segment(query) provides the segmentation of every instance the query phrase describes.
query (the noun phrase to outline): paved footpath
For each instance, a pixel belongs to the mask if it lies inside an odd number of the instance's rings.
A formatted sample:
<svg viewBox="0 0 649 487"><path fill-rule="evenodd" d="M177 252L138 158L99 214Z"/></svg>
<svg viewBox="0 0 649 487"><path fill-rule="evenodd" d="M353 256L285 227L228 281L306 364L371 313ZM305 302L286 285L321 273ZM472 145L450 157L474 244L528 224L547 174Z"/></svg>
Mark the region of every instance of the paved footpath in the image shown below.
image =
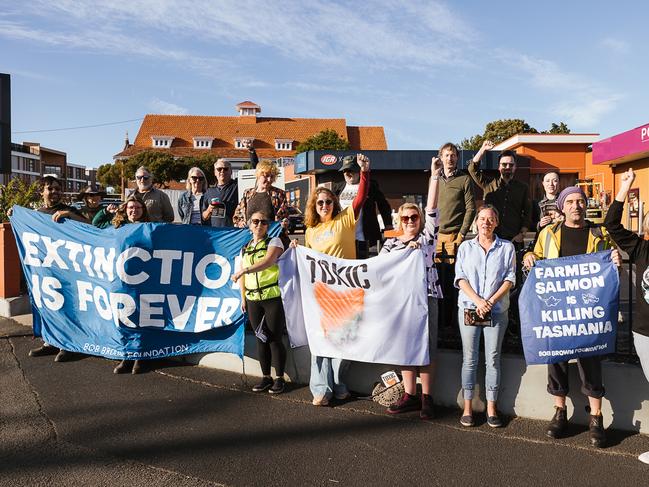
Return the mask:
<svg viewBox="0 0 649 487"><path fill-rule="evenodd" d="M0 486L91 486L192 486L215 485L242 486L277 486L507 485L594 485L649 486L649 467L635 460L638 453L649 449L649 437L610 431L611 446L603 450L590 449L585 428L575 427L569 438L555 442L542 436L544 422L511 418L505 428L495 431L483 423L469 430L458 425L459 410L439 410L437 420L421 422L416 413L391 418L375 403L357 400L333 407L317 408L311 405L308 387L295 387L278 396L248 392L250 387L240 375L171 363L139 376L111 374L115 362L93 357L62 364L53 363L53 357L30 358L27 351L36 344L28 335L30 329L0 318Z"/></svg>

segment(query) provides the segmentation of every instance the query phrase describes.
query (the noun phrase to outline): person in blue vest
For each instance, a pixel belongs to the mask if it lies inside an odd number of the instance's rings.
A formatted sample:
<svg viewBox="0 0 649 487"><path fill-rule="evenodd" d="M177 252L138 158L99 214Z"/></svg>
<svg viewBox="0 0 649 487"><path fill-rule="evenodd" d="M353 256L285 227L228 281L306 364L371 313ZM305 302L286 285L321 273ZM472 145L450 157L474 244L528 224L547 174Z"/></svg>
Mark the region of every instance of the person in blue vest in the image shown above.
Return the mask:
<svg viewBox="0 0 649 487"><path fill-rule="evenodd" d="M231 276L234 282L239 282L242 301L242 310L247 313L257 339L258 354L263 376L262 380L251 389L255 392L267 391L272 394L282 393L285 387L284 372L286 360L286 350L282 339L285 326L285 316L278 282L279 272L277 261L286 248L279 237L268 237L268 229L271 222L270 216L260 211L255 211L247 223L254 237L244 247L241 252L241 269ZM274 358L276 376L274 380L271 375L272 358Z"/></svg>

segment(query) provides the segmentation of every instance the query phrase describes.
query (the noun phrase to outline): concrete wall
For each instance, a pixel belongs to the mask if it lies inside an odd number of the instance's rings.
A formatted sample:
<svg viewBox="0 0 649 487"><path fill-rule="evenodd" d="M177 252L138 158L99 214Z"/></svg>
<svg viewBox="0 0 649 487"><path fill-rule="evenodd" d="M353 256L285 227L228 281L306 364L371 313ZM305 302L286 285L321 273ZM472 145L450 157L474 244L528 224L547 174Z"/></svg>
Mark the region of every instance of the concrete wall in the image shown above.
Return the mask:
<svg viewBox="0 0 649 487"><path fill-rule="evenodd" d="M603 403L603 412L606 426L623 430L649 433L649 386L639 366L604 362L603 369L606 396ZM502 361L501 391L498 403L499 410L508 415L544 420L549 420L553 413L553 398L546 391L546 366L527 366L522 356L504 355ZM462 405L461 385L460 376L462 357L460 351L440 350L439 354L434 399L436 404L449 407ZM201 365L253 376L261 376L261 371L257 360L255 338L249 334L246 338L246 355L243 362L235 355L222 353L200 354L188 357L191 362ZM365 394L369 393L383 372L396 368L393 366L352 362L346 375L346 382L351 390ZM568 411L570 420L582 424L588 424L588 413L584 410L588 400L580 392L580 384L576 363L570 365L570 392L568 400ZM307 347L288 351L286 374L293 383L308 384L310 369L310 354ZM484 393L479 385L474 402L475 411L485 410ZM478 372L478 384L484 383L484 366Z"/></svg>

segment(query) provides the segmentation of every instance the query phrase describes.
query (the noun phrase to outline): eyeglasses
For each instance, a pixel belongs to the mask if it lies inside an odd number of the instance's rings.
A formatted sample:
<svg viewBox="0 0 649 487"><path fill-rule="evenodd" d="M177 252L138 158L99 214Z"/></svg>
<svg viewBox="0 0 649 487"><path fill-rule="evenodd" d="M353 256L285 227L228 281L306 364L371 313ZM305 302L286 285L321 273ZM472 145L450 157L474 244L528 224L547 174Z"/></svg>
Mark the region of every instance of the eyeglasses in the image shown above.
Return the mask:
<svg viewBox="0 0 649 487"><path fill-rule="evenodd" d="M145 180L145 181L150 179L150 176L140 175L136 175L136 180Z"/></svg>
<svg viewBox="0 0 649 487"><path fill-rule="evenodd" d="M215 171L220 172L224 172L230 169L229 167L217 167L216 166Z"/></svg>
<svg viewBox="0 0 649 487"><path fill-rule="evenodd" d="M251 219L250 221L253 225L257 226L258 225L263 225L265 226L269 224L268 220L260 219Z"/></svg>
<svg viewBox="0 0 649 487"><path fill-rule="evenodd" d="M142 206L137 204L133 205L128 205L126 208L126 210L143 210Z"/></svg>
<svg viewBox="0 0 649 487"><path fill-rule="evenodd" d="M328 206L332 205L333 201L334 200L328 199L324 200L318 200L316 203L319 207Z"/></svg>
<svg viewBox="0 0 649 487"><path fill-rule="evenodd" d="M419 219L419 215L415 214L414 214L406 216L406 215L400 217L400 221L403 223L407 223L409 222L413 223L418 221Z"/></svg>
<svg viewBox="0 0 649 487"><path fill-rule="evenodd" d="M204 177L200 176L190 176L190 179L193 181L200 181L204 180Z"/></svg>

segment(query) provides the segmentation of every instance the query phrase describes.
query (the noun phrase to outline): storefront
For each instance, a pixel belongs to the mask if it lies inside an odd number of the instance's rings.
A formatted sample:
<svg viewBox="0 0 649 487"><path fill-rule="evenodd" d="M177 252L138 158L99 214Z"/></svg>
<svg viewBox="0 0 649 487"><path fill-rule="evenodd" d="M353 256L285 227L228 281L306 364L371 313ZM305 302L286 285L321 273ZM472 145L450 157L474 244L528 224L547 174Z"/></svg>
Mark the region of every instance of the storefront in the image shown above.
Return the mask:
<svg viewBox="0 0 649 487"><path fill-rule="evenodd" d="M647 209L645 207L649 194L649 123L628 131L613 136L593 144L592 161L594 165L609 166L612 170L614 175L613 192L614 197L619 187L621 174L631 167L637 175L634 186L629 195L631 201L627 203L622 222L627 228L638 231L642 216Z"/></svg>
<svg viewBox="0 0 649 487"><path fill-rule="evenodd" d="M393 208L397 208L406 201L424 204L428 186L428 175L424 172L430 169L431 159L437 156L437 150L422 151L410 150L386 150L384 151L362 151L371 161L372 178L378 182L381 189ZM296 155L294 171L296 175L305 174L315 175L315 185L330 185L343 180L343 175L338 171L342 166L342 159L348 155L355 155L358 151L310 151ZM482 167L497 175L499 151L491 151L486 154L482 163ZM529 158L523 156L518 158L518 169L516 173L516 178L526 183L529 181ZM458 163L458 167L464 170L475 155L476 151L460 151ZM475 195L480 198L480 194Z"/></svg>

